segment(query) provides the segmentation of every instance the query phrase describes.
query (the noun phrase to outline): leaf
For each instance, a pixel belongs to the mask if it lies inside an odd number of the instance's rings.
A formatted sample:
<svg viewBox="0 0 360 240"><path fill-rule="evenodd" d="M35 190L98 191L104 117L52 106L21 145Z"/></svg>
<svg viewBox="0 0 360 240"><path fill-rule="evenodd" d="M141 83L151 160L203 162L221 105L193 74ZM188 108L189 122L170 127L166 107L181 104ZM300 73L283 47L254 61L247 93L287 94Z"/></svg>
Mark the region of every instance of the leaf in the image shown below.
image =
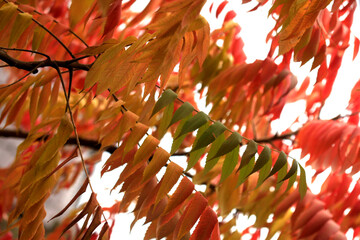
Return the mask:
<svg viewBox="0 0 360 240"><path fill-rule="evenodd" d="M204 132L196 143L194 143L194 146L192 150L190 151L194 151L207 146L214 141L216 137L217 137L221 134L226 130L226 128L223 124L219 122L216 122L213 124Z"/></svg>
<svg viewBox="0 0 360 240"><path fill-rule="evenodd" d="M75 202L85 191L88 185L88 181L86 178L83 184L75 195L68 203L64 208L49 220L50 221L55 218L59 217L60 216Z"/></svg>
<svg viewBox="0 0 360 240"><path fill-rule="evenodd" d="M0 11L0 30L1 30L6 26L8 25L9 21L16 12L17 8L17 7L14 3L10 2L1 6Z"/></svg>
<svg viewBox="0 0 360 240"><path fill-rule="evenodd" d="M131 133L126 143L125 150L124 148L124 153L126 153L133 149L134 147L141 139L146 134L148 130L148 126L145 125L139 122L135 124L135 125L132 129Z"/></svg>
<svg viewBox="0 0 360 240"><path fill-rule="evenodd" d="M188 163L187 167L185 171L189 171L199 160L202 155L205 151L205 148L202 148L195 151L191 151L190 154L188 161ZM197 144L200 138L206 129L208 128L209 124L207 123L200 127L198 131L195 139L194 142L193 146Z"/></svg>
<svg viewBox="0 0 360 240"><path fill-rule="evenodd" d="M168 105L164 111L164 113L162 117L161 121L159 125L158 134L158 139L160 139L165 135L168 128L170 122L172 118L174 109L174 103L172 103Z"/></svg>
<svg viewBox="0 0 360 240"><path fill-rule="evenodd" d="M238 162L239 158L239 150L240 146L236 146L231 152L227 154L222 167L222 170L220 182L221 183L232 173L236 166Z"/></svg>
<svg viewBox="0 0 360 240"><path fill-rule="evenodd" d="M170 104L174 102L177 97L177 94L170 89L168 89L164 91L159 99L156 103L151 114L150 118L153 116L162 109Z"/></svg>
<svg viewBox="0 0 360 240"><path fill-rule="evenodd" d="M180 166L173 162L170 162L167 167L164 175L159 184L160 184L160 188L157 194L155 202L155 205L159 203L159 201L165 197L167 193L168 193L178 180L179 179L181 175L183 170Z"/></svg>
<svg viewBox="0 0 360 240"><path fill-rule="evenodd" d="M185 102L178 108L174 114L173 118L171 120L170 125L169 123L168 127L177 122L183 119L193 112L194 111L194 107L190 104L191 103Z"/></svg>
<svg viewBox="0 0 360 240"><path fill-rule="evenodd" d="M196 222L206 207L207 205L207 200L198 192L197 191L191 199L181 217L174 231L174 237L177 239L181 239L186 233L190 231L190 230Z"/></svg>
<svg viewBox="0 0 360 240"><path fill-rule="evenodd" d="M307 192L307 187L305 171L303 167L299 164L300 170L300 177L299 190L301 198L302 199L304 198Z"/></svg>
<svg viewBox="0 0 360 240"><path fill-rule="evenodd" d="M258 158L254 167L251 173L251 174L258 171L259 170L264 166L265 166L268 161L271 161L271 151L269 147L267 146L265 146Z"/></svg>
<svg viewBox="0 0 360 240"><path fill-rule="evenodd" d="M252 140L250 140L243 155L241 159L241 163L239 169L237 170L239 170L248 164L253 157L254 157L257 152L257 144Z"/></svg>
<svg viewBox="0 0 360 240"><path fill-rule="evenodd" d="M212 157L214 156L216 152L218 152L222 144L225 140L225 138L224 134L221 134L220 136L216 138L216 139L212 144L206 159L206 163L204 169L204 174L205 174L211 170L216 164L218 161L220 157L214 158Z"/></svg>
<svg viewBox="0 0 360 240"><path fill-rule="evenodd" d="M19 13L16 18L11 32L8 46L12 46L20 37L25 30L29 27L32 22L32 15L28 13Z"/></svg>
<svg viewBox="0 0 360 240"><path fill-rule="evenodd" d="M72 28L83 18L85 14L90 8L93 3L94 0L83 0L81 1L72 1L70 7L69 11L70 27Z"/></svg>
<svg viewBox="0 0 360 240"><path fill-rule="evenodd" d="M259 172L259 176L257 184L257 187L259 187L266 179L271 169L272 164L271 157L271 150L269 153L269 156L262 156L265 158L269 157L268 160L269 161L263 160L267 162L261 167L261 168ZM257 161L258 164L260 158L262 154L260 154L259 159ZM256 167L256 163L254 168L255 169ZM265 149L264 147L264 149L263 152Z"/></svg>
<svg viewBox="0 0 360 240"><path fill-rule="evenodd" d="M179 134L175 139L185 134L193 131L199 128L203 125L209 121L209 117L203 112L198 112L196 115L186 121L181 129L180 133Z"/></svg>
<svg viewBox="0 0 360 240"><path fill-rule="evenodd" d="M294 175L296 175L297 171L297 167L298 163L297 164L296 160L293 160L292 166L291 167L289 171L284 178L279 181L284 181Z"/></svg>
<svg viewBox="0 0 360 240"><path fill-rule="evenodd" d="M241 185L247 178L251 173L253 169L255 161L255 156L253 156L244 167L240 168L238 182L237 181L237 186Z"/></svg>
<svg viewBox="0 0 360 240"><path fill-rule="evenodd" d="M158 142L160 141L151 135L149 135L145 140L136 153L132 164L135 165L145 160L148 160L155 150L160 142Z"/></svg>
<svg viewBox="0 0 360 240"><path fill-rule="evenodd" d="M210 237L214 228L218 223L217 215L215 213L208 205L200 217L199 223L197 225L192 235L191 236L190 240L205 240L210 239Z"/></svg>
<svg viewBox="0 0 360 240"><path fill-rule="evenodd" d="M182 119L178 126L174 135L174 139L172 145L170 153L171 155L177 151L177 150L180 146L184 139L185 139L186 135L184 135L180 137L178 137L184 125L187 121L187 120L191 118L191 114L189 114L189 115Z"/></svg>
<svg viewBox="0 0 360 240"><path fill-rule="evenodd" d="M214 158L222 156L228 153L241 144L242 138L242 137L239 133L235 132L233 132L222 144L217 152L210 160Z"/></svg>
<svg viewBox="0 0 360 240"><path fill-rule="evenodd" d="M287 164L287 157L286 155L282 150L279 154L279 155L271 171L267 177L266 178L266 179L270 177L280 170L281 168L282 170L283 166Z"/></svg>
<svg viewBox="0 0 360 240"><path fill-rule="evenodd" d="M177 188L173 194L170 198L165 210L164 211L163 215L164 215L168 213L184 202L191 194L194 189L194 185L187 177L183 177Z"/></svg>
<svg viewBox="0 0 360 240"><path fill-rule="evenodd" d="M166 151L160 147L158 148L157 148L150 162L146 167L143 174L143 182L147 181L148 180L157 173L158 173L161 168L164 167L167 161L170 157L170 154Z"/></svg>

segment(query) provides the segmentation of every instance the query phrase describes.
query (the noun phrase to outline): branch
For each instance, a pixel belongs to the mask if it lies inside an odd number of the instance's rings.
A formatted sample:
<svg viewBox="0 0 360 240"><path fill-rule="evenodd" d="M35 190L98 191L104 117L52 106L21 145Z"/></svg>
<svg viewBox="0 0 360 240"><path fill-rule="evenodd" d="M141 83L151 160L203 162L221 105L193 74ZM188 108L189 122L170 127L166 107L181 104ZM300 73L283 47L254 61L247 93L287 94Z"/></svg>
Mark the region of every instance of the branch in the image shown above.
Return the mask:
<svg viewBox="0 0 360 240"><path fill-rule="evenodd" d="M25 139L30 135L27 133L22 131L14 130L9 130L4 129L0 130L0 137L17 138ZM94 150L98 150L101 148L101 144L97 141L83 138L80 137L79 140L82 146L84 146L90 148ZM66 145L75 145L77 144L76 137L72 137L67 140ZM117 149L115 146L110 146L103 149L105 151L112 153ZM49 139L50 135L43 135L37 139L37 141Z"/></svg>
<svg viewBox="0 0 360 240"><path fill-rule="evenodd" d="M77 69L88 71L89 71L92 65L93 64L82 64L77 61L80 59L74 59L63 61L59 61L48 59L47 59L40 61L31 61L27 62L18 60L14 58L7 54L7 52L1 49L0 50L0 60L4 61L6 63L10 66L14 67L28 71L33 71L37 68L48 67L56 68L57 67Z"/></svg>

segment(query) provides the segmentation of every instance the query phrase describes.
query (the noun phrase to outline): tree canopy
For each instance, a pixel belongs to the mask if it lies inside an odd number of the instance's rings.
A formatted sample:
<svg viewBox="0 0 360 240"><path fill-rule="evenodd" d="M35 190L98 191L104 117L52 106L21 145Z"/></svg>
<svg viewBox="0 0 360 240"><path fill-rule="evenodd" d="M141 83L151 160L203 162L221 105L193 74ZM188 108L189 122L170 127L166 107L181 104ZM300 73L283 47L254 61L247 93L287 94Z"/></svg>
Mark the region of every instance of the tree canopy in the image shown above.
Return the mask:
<svg viewBox="0 0 360 240"><path fill-rule="evenodd" d="M134 218L131 227L140 219L145 219L147 230L143 239L240 239L246 235L252 239L271 239L276 233L279 239L346 239L345 235L351 228L353 237L360 236L360 184L352 178L360 169L359 141L360 81L354 87L346 110L333 119L322 119L320 113L332 90L335 81L347 81L336 77L345 53L351 50L355 59L359 50L360 40L350 31L357 4L355 0L242 0L243 6L252 5L255 12L270 3L269 17L275 20L275 24L264 40L270 45L266 58L249 62L244 52L240 25L233 20L238 12L226 6L233 1L179 0L146 0L140 12L133 10L137 0L1 0L0 5L0 67L2 82L0 86L0 136L22 139L9 165L0 169L0 239L110 239L116 215L132 211ZM99 163L102 177L121 170L112 180L112 191L124 193L112 206L102 206L90 178ZM303 100L306 106L303 118L298 118L286 130L279 132L272 123L279 119L285 105ZM64 189L76 188L75 194L50 221L51 227L43 221L47 213L45 204L49 197ZM315 77L299 81L290 66L292 62L310 63ZM327 169L332 169L318 194L312 193L307 185L307 178L313 181ZM255 223L244 230L237 228L240 214L257 217ZM204 11L224 21L220 28L212 29L200 11ZM204 100L211 111L200 110L197 104L198 95ZM295 149L301 149L301 158L294 158L288 155ZM304 166L310 166L317 172L309 178ZM84 204L77 204L87 190L91 192ZM109 153L110 157L101 163L103 152Z"/></svg>

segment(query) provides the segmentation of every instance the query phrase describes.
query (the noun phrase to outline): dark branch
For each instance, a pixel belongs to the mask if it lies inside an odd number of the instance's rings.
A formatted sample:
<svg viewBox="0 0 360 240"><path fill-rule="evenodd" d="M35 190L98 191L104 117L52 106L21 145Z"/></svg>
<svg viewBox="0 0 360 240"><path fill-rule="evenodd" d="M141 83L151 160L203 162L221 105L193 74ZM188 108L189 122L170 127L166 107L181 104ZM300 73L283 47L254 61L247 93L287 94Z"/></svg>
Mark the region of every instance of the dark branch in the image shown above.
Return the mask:
<svg viewBox="0 0 360 240"><path fill-rule="evenodd" d="M91 66L91 64L82 64L77 61L80 59L75 59L64 61L59 61L55 60L47 59L40 61L31 61L27 62L18 60L8 55L6 51L0 49L0 60L4 61L6 63L10 66L14 67L28 71L32 71L37 68L48 67L57 68L55 67L78 69L88 71L90 70Z"/></svg>
<svg viewBox="0 0 360 240"><path fill-rule="evenodd" d="M28 137L28 133L22 131L14 130L9 130L3 129L1 130L0 131L0 137L19 138L20 138L24 139ZM101 148L101 144L98 141L81 138L79 139L81 144L81 145L95 150L99 150ZM76 145L76 138L72 137L67 140L66 144L69 145ZM110 146L103 149L105 151L112 153L117 149L115 146ZM43 135L44 136L37 138L38 141L47 139L51 136L47 135Z"/></svg>

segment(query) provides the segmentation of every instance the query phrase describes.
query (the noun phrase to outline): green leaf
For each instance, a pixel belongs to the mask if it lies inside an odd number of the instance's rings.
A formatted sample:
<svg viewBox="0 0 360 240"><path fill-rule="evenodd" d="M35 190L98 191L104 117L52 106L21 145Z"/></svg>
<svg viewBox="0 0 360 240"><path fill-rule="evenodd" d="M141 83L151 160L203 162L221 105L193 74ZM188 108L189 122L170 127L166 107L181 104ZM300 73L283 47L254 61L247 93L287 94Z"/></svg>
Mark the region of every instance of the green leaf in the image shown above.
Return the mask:
<svg viewBox="0 0 360 240"><path fill-rule="evenodd" d="M228 153L238 146L241 142L242 141L242 137L239 133L235 132L233 132L224 142L219 149L216 154L211 158L214 158L222 156Z"/></svg>
<svg viewBox="0 0 360 240"><path fill-rule="evenodd" d="M265 146L258 158L258 160L257 160L253 170L252 170L251 174L258 171L264 166L271 160L271 151L269 147L267 146Z"/></svg>
<svg viewBox="0 0 360 240"><path fill-rule="evenodd" d="M195 143L193 149L190 151L196 151L196 150L207 146L214 141L216 137L217 137L221 134L226 130L226 128L223 124L219 122L216 122L210 126L200 137L199 141Z"/></svg>
<svg viewBox="0 0 360 240"><path fill-rule="evenodd" d="M268 161L262 166L259 172L259 176L257 184L257 188L258 187L266 180L269 173L271 169L272 164L271 157L271 152L269 148L270 153ZM262 154L265 150L267 148L265 148L260 155L258 160L257 163L258 163L260 158ZM257 165L255 165L254 170L256 166Z"/></svg>
<svg viewBox="0 0 360 240"><path fill-rule="evenodd" d="M216 139L212 144L206 159L206 163L204 168L204 172L205 174L209 171L215 166L219 159L219 158L220 157L214 158L214 156L218 150L221 146L221 145L225 140L225 138L224 134L221 134L220 136L216 138Z"/></svg>
<svg viewBox="0 0 360 240"><path fill-rule="evenodd" d="M194 107L190 104L191 103L185 102L178 108L174 114L172 119L168 127L180 120L184 118L190 114L194 111Z"/></svg>
<svg viewBox="0 0 360 240"><path fill-rule="evenodd" d="M1 6L0 11L0 30L1 30L6 26L9 24L9 20L14 16L12 15L16 13L17 6L13 3L9 2Z"/></svg>
<svg viewBox="0 0 360 240"><path fill-rule="evenodd" d="M237 188L240 185L247 179L251 172L254 166L255 160L255 156L251 157L246 165L245 165L240 169L239 176L237 184Z"/></svg>
<svg viewBox="0 0 360 240"><path fill-rule="evenodd" d="M289 191L293 185L296 180L297 176L296 174L293 174L290 178L288 182L288 184L287 188L285 192Z"/></svg>
<svg viewBox="0 0 360 240"><path fill-rule="evenodd" d="M300 170L300 175L299 190L301 198L302 200L305 197L307 190L306 176L304 168L299 164Z"/></svg>
<svg viewBox="0 0 360 240"><path fill-rule="evenodd" d="M184 125L187 121L187 120L191 118L191 114L190 114L182 120L177 128L175 133L174 136L173 144L172 145L170 154L172 154L176 152L176 151L180 146L184 139L185 139L186 135L179 137L179 134Z"/></svg>
<svg viewBox="0 0 360 240"><path fill-rule="evenodd" d="M174 103L172 102L165 108L163 116L159 125L158 134L158 139L161 140L161 139L165 134L167 132L168 126L171 120L173 113L174 107Z"/></svg>
<svg viewBox="0 0 360 240"><path fill-rule="evenodd" d="M297 162L294 160L291 167L289 171L283 179L280 180L283 181L284 181L289 178L293 176L294 175L296 175L297 171Z"/></svg>
<svg viewBox="0 0 360 240"><path fill-rule="evenodd" d="M231 152L227 154L222 167L222 172L221 176L220 183L224 181L233 171L235 167L238 162L239 158L239 151L240 147L238 144L238 146L234 148Z"/></svg>
<svg viewBox="0 0 360 240"><path fill-rule="evenodd" d="M277 176L277 182L275 190L279 190L282 185L285 182L279 180L282 179L283 179L287 173L287 165L288 167L287 161L284 166L278 171Z"/></svg>
<svg viewBox="0 0 360 240"><path fill-rule="evenodd" d="M242 157L240 166L238 170L242 168L247 165L257 152L257 143L256 143L252 140L250 140L244 153Z"/></svg>
<svg viewBox="0 0 360 240"><path fill-rule="evenodd" d="M195 151L191 151L190 154L187 167L185 171L187 171L191 169L196 163L200 158L201 156L204 152L206 148L205 147L200 149L199 149ZM194 145L195 144L199 141L200 137L203 133L209 126L209 124L208 123L199 128L199 129L197 133L196 137L194 141Z"/></svg>
<svg viewBox="0 0 360 240"><path fill-rule="evenodd" d="M32 15L28 13L19 13L16 18L10 35L9 44L7 45L11 46L11 45L16 42L26 29L32 22Z"/></svg>
<svg viewBox="0 0 360 240"><path fill-rule="evenodd" d="M287 158L286 154L282 151L281 151L275 163L273 168L269 174L266 178L266 179L270 177L280 170L287 162Z"/></svg>
<svg viewBox="0 0 360 240"><path fill-rule="evenodd" d="M150 118L158 112L163 108L174 102L177 97L177 94L170 89L168 89L164 91L159 99L156 103L153 110Z"/></svg>
<svg viewBox="0 0 360 240"><path fill-rule="evenodd" d="M203 112L198 112L196 115L191 118L187 120L182 128L180 133L176 138L188 133L194 131L199 128L203 125L207 123L209 120L209 119L208 115Z"/></svg>

